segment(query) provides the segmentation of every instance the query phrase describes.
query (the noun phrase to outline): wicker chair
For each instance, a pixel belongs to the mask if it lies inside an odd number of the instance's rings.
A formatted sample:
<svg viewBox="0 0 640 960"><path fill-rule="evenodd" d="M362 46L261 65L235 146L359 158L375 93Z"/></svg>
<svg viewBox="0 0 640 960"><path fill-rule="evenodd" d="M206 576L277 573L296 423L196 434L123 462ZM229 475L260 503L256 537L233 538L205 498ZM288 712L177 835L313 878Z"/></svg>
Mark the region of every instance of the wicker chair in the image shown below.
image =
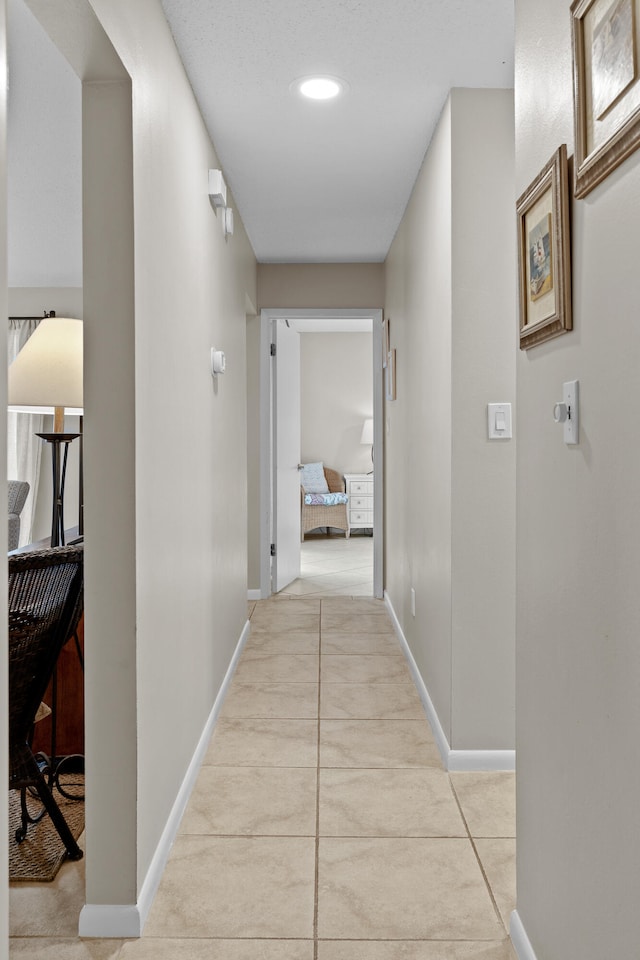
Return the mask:
<svg viewBox="0 0 640 960"><path fill-rule="evenodd" d="M328 532L329 527L345 531L345 537L349 538L349 529L346 504L337 504L332 506L307 504L304 503L304 489L301 485L301 540L304 540L305 533L317 528L326 527ZM345 493L345 488L344 478L337 472L327 467L323 468L329 491L333 493Z"/></svg>
<svg viewBox="0 0 640 960"><path fill-rule="evenodd" d="M18 844L25 838L29 823L39 822L40 817L32 817L26 809L26 790L39 798L50 817L66 849L68 858L77 861L83 854L72 834L47 782L46 776L49 760L41 754L35 756L30 745L34 721L63 645L76 629L82 610L83 584L83 549L81 545L9 555L9 788L21 791L22 807L22 825L15 833Z"/></svg>

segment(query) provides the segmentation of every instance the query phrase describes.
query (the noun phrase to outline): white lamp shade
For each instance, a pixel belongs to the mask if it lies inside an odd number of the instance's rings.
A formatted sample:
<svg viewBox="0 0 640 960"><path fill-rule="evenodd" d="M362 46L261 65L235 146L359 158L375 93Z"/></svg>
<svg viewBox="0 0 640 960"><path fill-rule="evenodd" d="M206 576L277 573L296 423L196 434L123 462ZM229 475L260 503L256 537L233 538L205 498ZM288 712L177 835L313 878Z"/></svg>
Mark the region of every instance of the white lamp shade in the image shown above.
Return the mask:
<svg viewBox="0 0 640 960"><path fill-rule="evenodd" d="M76 319L57 317L49 317L43 319L9 367L8 376L8 402L11 408L38 408L37 412L45 413L56 407L75 408L73 412L80 413L83 406L83 321Z"/></svg>
<svg viewBox="0 0 640 960"><path fill-rule="evenodd" d="M361 444L372 445L373 443L373 419L365 419L363 427L360 442Z"/></svg>

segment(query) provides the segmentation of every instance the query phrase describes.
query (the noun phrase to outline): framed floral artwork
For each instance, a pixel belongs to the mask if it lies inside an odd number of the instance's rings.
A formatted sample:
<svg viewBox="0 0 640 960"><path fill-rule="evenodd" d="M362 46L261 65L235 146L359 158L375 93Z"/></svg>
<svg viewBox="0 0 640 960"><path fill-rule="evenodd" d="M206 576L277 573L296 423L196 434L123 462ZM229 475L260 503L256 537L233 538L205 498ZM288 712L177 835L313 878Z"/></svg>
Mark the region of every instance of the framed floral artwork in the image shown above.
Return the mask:
<svg viewBox="0 0 640 960"><path fill-rule="evenodd" d="M566 145L562 145L517 201L517 225L519 281L519 344L521 349L526 349L553 338L572 329L569 188L568 166Z"/></svg>

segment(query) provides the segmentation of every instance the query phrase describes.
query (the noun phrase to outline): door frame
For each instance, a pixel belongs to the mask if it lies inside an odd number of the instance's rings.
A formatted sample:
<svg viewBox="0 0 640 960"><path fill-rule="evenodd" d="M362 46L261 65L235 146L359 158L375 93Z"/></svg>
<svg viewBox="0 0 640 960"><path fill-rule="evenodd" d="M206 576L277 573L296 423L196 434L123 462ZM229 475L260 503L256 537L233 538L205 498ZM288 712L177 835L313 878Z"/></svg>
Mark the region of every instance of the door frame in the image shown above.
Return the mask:
<svg viewBox="0 0 640 960"><path fill-rule="evenodd" d="M289 321L273 320L271 324L272 342L276 345L277 353L271 366L273 382L272 397L272 500L271 543L277 544L277 550L271 560L271 593L278 593L301 575L300 512L293 516L290 508L282 509L284 503L300 504L300 492L301 384L300 378L301 346L300 333L289 328ZM284 413L287 405L294 410L289 409ZM283 442L288 454L283 450ZM280 458L285 457L284 463Z"/></svg>
<svg viewBox="0 0 640 960"><path fill-rule="evenodd" d="M322 309L287 309L267 308L261 310L260 331L260 587L261 599L272 595L271 570L271 547L273 532L273 506L275 490L274 451L273 443L275 410L273 367L271 360L272 324L279 319L306 319L329 320L372 319L373 418L374 422L373 461L374 493L374 554L373 593L376 598L382 599L384 590L384 460L383 425L384 421L383 366L383 312L382 308Z"/></svg>

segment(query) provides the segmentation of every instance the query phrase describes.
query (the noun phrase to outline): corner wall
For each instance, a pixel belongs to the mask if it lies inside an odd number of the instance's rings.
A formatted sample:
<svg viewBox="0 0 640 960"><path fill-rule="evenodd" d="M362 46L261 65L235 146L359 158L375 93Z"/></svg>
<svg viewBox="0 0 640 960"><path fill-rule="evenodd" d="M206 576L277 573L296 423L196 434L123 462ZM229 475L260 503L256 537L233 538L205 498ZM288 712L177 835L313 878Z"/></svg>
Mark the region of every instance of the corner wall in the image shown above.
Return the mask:
<svg viewBox="0 0 640 960"><path fill-rule="evenodd" d="M386 405L386 589L434 706L449 748L462 751L511 750L514 745L514 665L515 441L487 441L486 403L515 401L515 240L513 222L513 103L510 91L453 90L441 117L386 265L386 316L390 318L392 347L397 349L397 400ZM416 591L416 618L410 612L410 588ZM495 595L495 576L500 578L500 598Z"/></svg>
<svg viewBox="0 0 640 960"><path fill-rule="evenodd" d="M637 906L640 899L640 835L636 827L640 793L640 767L636 761L640 713L640 590L640 458L636 436L640 351L638 251L640 247L640 153L636 152L583 200L572 202L573 331L518 356L518 508L517 753L518 913L538 960L596 960L638 957ZM520 195L563 142L574 152L570 16L568 7L553 0L516 0L516 187ZM563 381L580 380L580 443L568 448L552 418L553 403L561 397Z"/></svg>

